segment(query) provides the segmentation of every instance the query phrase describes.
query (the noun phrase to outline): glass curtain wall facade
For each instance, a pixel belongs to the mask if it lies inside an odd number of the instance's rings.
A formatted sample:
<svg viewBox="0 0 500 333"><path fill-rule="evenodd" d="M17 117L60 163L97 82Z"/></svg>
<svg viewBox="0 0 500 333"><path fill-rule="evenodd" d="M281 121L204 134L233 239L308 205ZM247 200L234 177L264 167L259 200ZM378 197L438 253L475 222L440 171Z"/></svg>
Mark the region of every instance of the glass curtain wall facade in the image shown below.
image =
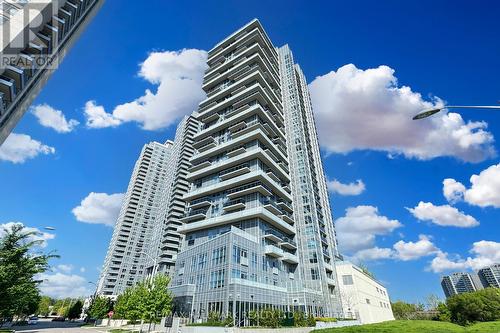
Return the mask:
<svg viewBox="0 0 500 333"><path fill-rule="evenodd" d="M290 67L292 81L286 71L285 52L274 47L258 20L253 20L214 47L208 54L208 68L204 76L203 88L207 94L194 116L201 122L193 143L195 150L187 178L192 184L190 190L183 198L187 203L186 214L178 231L185 236L182 252L178 253L172 285L177 311L190 314L196 319L205 320L211 310L235 318L235 325L248 325L245 312L266 308L280 309L284 311L300 310L319 316L333 315L336 310L334 262L338 255L329 205L311 108L305 80L298 67ZM307 199L303 199L300 172L294 168L301 163L307 164ZM300 120L300 132L291 132L296 118ZM304 154L297 153L295 141L300 138ZM301 105L292 113L293 101ZM281 91L289 85L293 85L292 91ZM301 155L293 159L291 154ZM314 239L314 247L309 245Z"/></svg>
<svg viewBox="0 0 500 333"><path fill-rule="evenodd" d="M278 50L280 58L280 69L283 92L283 102L287 133L290 169L290 174L292 181L294 218L297 231L296 239L298 248L299 264L298 268L299 278L290 292L294 294L297 301L315 307L312 311L316 314L319 312L315 304L322 304L324 314L340 317L342 312L337 285L335 269L335 261L341 259L338 250L335 232L324 173L322 164L311 102L305 77L299 66L294 63L293 55L289 47L285 45ZM302 293L303 298L299 297Z"/></svg>

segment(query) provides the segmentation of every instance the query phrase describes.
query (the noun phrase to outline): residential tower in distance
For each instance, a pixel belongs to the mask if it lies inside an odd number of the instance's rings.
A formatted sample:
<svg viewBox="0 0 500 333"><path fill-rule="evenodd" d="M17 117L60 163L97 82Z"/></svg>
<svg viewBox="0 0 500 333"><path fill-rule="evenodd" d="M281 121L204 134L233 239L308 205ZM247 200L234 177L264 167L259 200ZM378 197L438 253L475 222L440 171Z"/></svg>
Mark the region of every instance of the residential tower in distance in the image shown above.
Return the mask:
<svg viewBox="0 0 500 333"><path fill-rule="evenodd" d="M471 292L482 289L491 287L494 288L500 288L500 264L497 263L490 266L485 267L473 273L461 272L457 272L450 275L443 276L441 280L441 285L446 298L459 294L467 292Z"/></svg>
<svg viewBox="0 0 500 333"><path fill-rule="evenodd" d="M155 242L157 225L162 225L165 212L164 206L168 201L171 183L168 170L171 160L173 141L168 141L163 144L156 142L149 143L144 146L136 163L122 205L118 218L116 222L97 288L98 294L115 298L128 287L133 285L144 277L148 263L158 254L151 251L151 244Z"/></svg>

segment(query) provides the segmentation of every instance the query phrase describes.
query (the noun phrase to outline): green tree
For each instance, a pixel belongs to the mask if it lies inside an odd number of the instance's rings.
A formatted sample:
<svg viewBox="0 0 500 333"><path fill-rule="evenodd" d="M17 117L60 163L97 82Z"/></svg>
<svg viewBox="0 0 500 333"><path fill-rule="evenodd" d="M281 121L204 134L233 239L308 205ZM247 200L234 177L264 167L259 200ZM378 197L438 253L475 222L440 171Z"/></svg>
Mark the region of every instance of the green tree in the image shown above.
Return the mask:
<svg viewBox="0 0 500 333"><path fill-rule="evenodd" d="M76 302L72 304L67 313L67 317L71 320L75 319L80 318L81 312L82 312L83 304L81 301L82 300L77 300Z"/></svg>
<svg viewBox="0 0 500 333"><path fill-rule="evenodd" d="M171 310L172 298L171 294L168 288L170 281L170 277L159 273L153 280L147 279L142 281L131 287L127 288L123 294L118 297L115 307L116 313L118 318L123 318L135 321L139 319L145 320L151 322L156 321L163 316L169 314Z"/></svg>
<svg viewBox="0 0 500 333"><path fill-rule="evenodd" d="M105 318L110 310L112 310L112 304L109 298L102 296L96 296L98 297L94 298L87 312L91 319L92 318L97 319L101 319Z"/></svg>
<svg viewBox="0 0 500 333"><path fill-rule="evenodd" d="M417 311L419 311L423 310L423 306L420 304L416 304L408 303L401 301L397 301L393 303L391 303L391 305L393 312L395 318L399 320L407 320L414 319L416 315Z"/></svg>
<svg viewBox="0 0 500 333"><path fill-rule="evenodd" d="M436 319L440 321L450 322L451 320L451 314L446 304L444 303L440 303L437 307L438 315Z"/></svg>
<svg viewBox="0 0 500 333"><path fill-rule="evenodd" d="M38 315L46 317L47 316L50 314L50 306L52 305L53 301L50 297L46 296L42 296L38 305L37 315L38 313Z"/></svg>
<svg viewBox="0 0 500 333"><path fill-rule="evenodd" d="M496 288L486 288L486 289L473 292L456 295L447 299L446 305L450 313L450 318L452 322L462 325L467 325L475 322L494 321L500 319L500 289Z"/></svg>
<svg viewBox="0 0 500 333"><path fill-rule="evenodd" d="M39 233L31 231L25 231L23 224L15 224L10 229L5 228L3 237L0 240L0 318L2 321L13 316L25 317L37 311L40 300L38 285L41 281L36 279L37 274L45 272L49 267L48 263L49 259L57 256L50 254L44 254L36 251L44 241L34 239Z"/></svg>

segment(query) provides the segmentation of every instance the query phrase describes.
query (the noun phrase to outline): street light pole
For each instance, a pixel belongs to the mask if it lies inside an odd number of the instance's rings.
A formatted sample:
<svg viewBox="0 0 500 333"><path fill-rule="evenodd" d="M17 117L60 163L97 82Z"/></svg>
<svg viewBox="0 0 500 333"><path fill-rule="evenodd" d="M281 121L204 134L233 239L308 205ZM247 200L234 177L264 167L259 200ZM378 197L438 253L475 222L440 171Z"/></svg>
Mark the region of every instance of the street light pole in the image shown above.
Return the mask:
<svg viewBox="0 0 500 333"><path fill-rule="evenodd" d="M153 260L153 268L151 274L151 281L156 273L157 269L157 256L153 257L149 254L146 252L142 251L141 254L143 254L147 256L150 260Z"/></svg>
<svg viewBox="0 0 500 333"><path fill-rule="evenodd" d="M88 282L89 284L93 284L95 286L95 290L90 303L89 308L92 306L95 301L95 300L97 296L97 284L95 282L89 281ZM94 326L96 326L97 320L97 318L94 323Z"/></svg>
<svg viewBox="0 0 500 333"><path fill-rule="evenodd" d="M500 106L473 106L453 105L449 105L447 106L440 107L438 108L434 108L422 111L415 116L414 115L413 120L418 120L426 118L431 116L443 110L444 109L454 108L473 109L500 109Z"/></svg>

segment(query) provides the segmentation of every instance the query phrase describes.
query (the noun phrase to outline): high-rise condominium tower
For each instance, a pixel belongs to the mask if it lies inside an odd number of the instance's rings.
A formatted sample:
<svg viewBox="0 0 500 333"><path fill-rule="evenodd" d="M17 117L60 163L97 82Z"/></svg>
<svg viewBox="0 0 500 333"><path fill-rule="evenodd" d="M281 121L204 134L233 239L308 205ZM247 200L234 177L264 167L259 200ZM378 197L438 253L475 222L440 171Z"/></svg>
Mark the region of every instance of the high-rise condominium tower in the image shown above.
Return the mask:
<svg viewBox="0 0 500 333"><path fill-rule="evenodd" d="M211 310L234 317L238 325L245 324L244 312L269 307L285 310L300 310L320 316L332 316L340 309L335 290L334 260L339 258L308 92L305 80L299 67L294 65L291 53L288 48L276 49L257 20L253 20L218 44L210 51L203 86L207 96L194 115L202 124L192 143L197 150L192 159L187 179L194 184L184 198L189 204L183 226L177 230L185 236L183 248L177 257L172 289L175 295L178 310L192 312L196 318L205 318Z"/></svg>
<svg viewBox="0 0 500 333"><path fill-rule="evenodd" d="M0 97L0 145L4 141L22 116L64 56L105 0L0 0Z"/></svg>
<svg viewBox="0 0 500 333"><path fill-rule="evenodd" d="M342 257L338 253L335 233L326 184L309 93L306 80L299 66L293 62L293 54L286 44L279 49L280 68L284 110L286 125L287 143L292 183L294 219L297 232L296 237L298 248L299 263L298 267L300 278L296 280L294 287L291 291L300 296L304 289L310 291L304 295L304 304L322 304L322 313L336 314L341 312L335 271L334 262ZM293 300L301 298L296 296Z"/></svg>
<svg viewBox="0 0 500 333"><path fill-rule="evenodd" d="M467 292L471 292L475 291L479 289L484 289L477 275L463 272L464 273L455 273L442 277L441 284L444 293L447 298L455 295Z"/></svg>
<svg viewBox="0 0 500 333"><path fill-rule="evenodd" d="M500 288L500 264L497 263L487 267L483 268L478 271L478 275L481 282L484 287L493 287Z"/></svg>
<svg viewBox="0 0 500 333"><path fill-rule="evenodd" d="M182 235L177 232L178 227L182 225L181 219L184 215L186 206L183 196L188 192L190 184L186 179L190 165L189 161L194 152L193 143L193 135L198 131L198 122L194 117L190 116L182 119L177 128L175 137L171 149L171 154L166 169L167 183L164 189L165 193L162 197L160 217L156 222L153 234L153 239L148 250L148 262L146 274L154 274L159 272L171 275L182 241Z"/></svg>
<svg viewBox="0 0 500 333"><path fill-rule="evenodd" d="M117 220L105 260L97 290L98 294L109 296L117 296L127 288L143 278L149 259L152 255L149 247L155 238L155 226L162 223L164 216L164 203L169 201L164 194L169 193L170 179L168 167L171 159L173 141L168 141L164 144L152 142L144 146L134 168L119 216Z"/></svg>

